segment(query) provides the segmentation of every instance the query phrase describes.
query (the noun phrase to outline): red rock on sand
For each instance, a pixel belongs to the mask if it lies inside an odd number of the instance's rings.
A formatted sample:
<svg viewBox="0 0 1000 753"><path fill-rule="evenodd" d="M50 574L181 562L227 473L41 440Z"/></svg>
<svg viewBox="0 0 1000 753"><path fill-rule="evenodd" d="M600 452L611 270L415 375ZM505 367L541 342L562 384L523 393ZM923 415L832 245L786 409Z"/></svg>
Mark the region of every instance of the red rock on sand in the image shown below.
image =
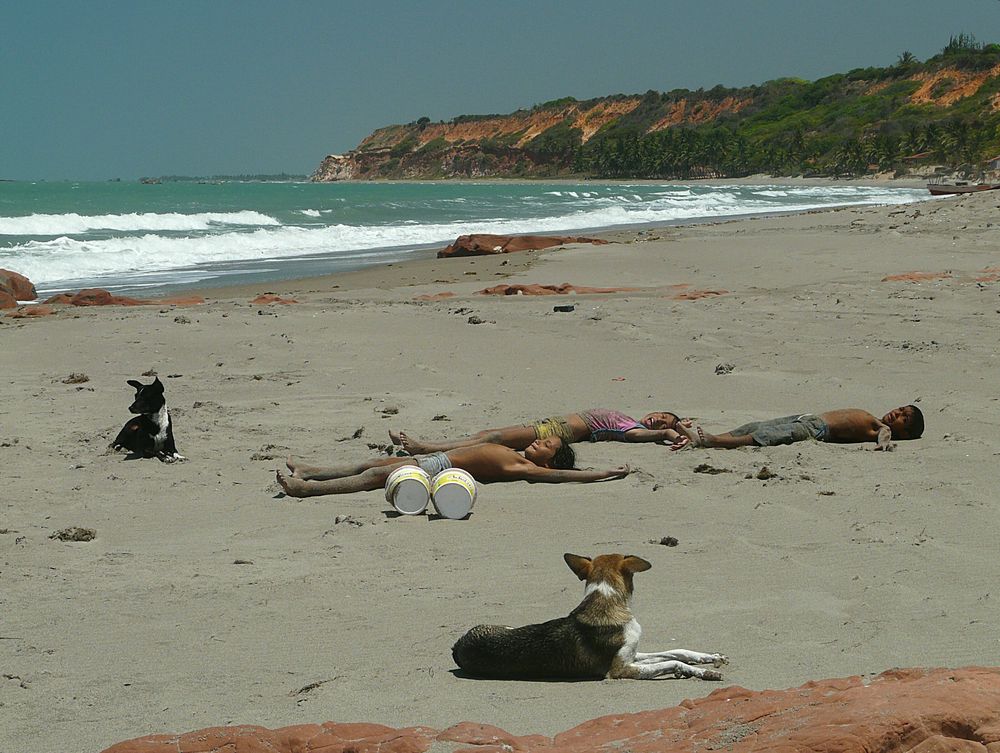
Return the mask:
<svg viewBox="0 0 1000 753"><path fill-rule="evenodd" d="M138 299L120 296L115 296L103 289L84 289L75 294L61 293L52 296L43 303L83 306L120 305L132 306L139 305L195 305L205 303L205 298L195 295L167 297L160 299Z"/></svg>
<svg viewBox="0 0 1000 753"><path fill-rule="evenodd" d="M8 290L15 299L19 301L32 301L37 299L37 293L34 285L28 278L16 272L5 269L0 269L0 290Z"/></svg>
<svg viewBox="0 0 1000 753"><path fill-rule="evenodd" d="M259 305L280 304L284 305L291 304L296 304L299 302L294 299L281 297L272 293L265 293L259 295L249 303Z"/></svg>
<svg viewBox="0 0 1000 753"><path fill-rule="evenodd" d="M621 292L635 292L643 289L632 287L612 287L604 288L580 286L575 286L569 283L565 283L558 285L528 284L502 284L481 290L476 294L505 296L512 295L563 295L572 293L577 294L607 294Z"/></svg>
<svg viewBox="0 0 1000 753"><path fill-rule="evenodd" d="M12 309L17 307L18 302L15 296L7 289L0 287L0 309Z"/></svg>
<svg viewBox="0 0 1000 753"><path fill-rule="evenodd" d="M577 243L608 244L606 240L581 237L569 237L530 235L515 235L474 234L459 236L454 243L437 253L437 258L448 258L500 254L528 250L538 250L555 246Z"/></svg>
<svg viewBox="0 0 1000 753"><path fill-rule="evenodd" d="M112 295L109 291L102 289L84 289L75 294L62 293L54 295L45 301L46 304L63 304L77 306L94 306L117 305L131 306L152 304L154 301Z"/></svg>
<svg viewBox="0 0 1000 753"><path fill-rule="evenodd" d="M253 726L217 727L188 733L153 735L113 745L103 753L320 753L423 753L431 749L485 753L505 751L540 751L546 753L697 753L713 750L742 753L995 753L1000 752L1000 668L967 667L960 669L892 669L868 680L857 676L808 682L796 689L753 691L733 685L671 708L598 717L550 738L542 735L516 736L484 723L463 722L440 732L426 727L392 728L374 724L303 724L274 730ZM706 686L690 682L691 691L697 692ZM456 749L446 743L462 743L471 747Z"/></svg>
<svg viewBox="0 0 1000 753"><path fill-rule="evenodd" d="M41 304L27 306L22 306L8 314L8 318L29 318L53 315L55 311L52 306Z"/></svg>
<svg viewBox="0 0 1000 753"><path fill-rule="evenodd" d="M721 289L717 290L699 289L689 290L677 293L670 297L675 300L695 300L710 297L714 297L730 293L729 291Z"/></svg>
<svg viewBox="0 0 1000 753"><path fill-rule="evenodd" d="M883 277L881 281L898 281L915 282L940 279L947 279L952 277L952 274L948 272L907 272Z"/></svg>

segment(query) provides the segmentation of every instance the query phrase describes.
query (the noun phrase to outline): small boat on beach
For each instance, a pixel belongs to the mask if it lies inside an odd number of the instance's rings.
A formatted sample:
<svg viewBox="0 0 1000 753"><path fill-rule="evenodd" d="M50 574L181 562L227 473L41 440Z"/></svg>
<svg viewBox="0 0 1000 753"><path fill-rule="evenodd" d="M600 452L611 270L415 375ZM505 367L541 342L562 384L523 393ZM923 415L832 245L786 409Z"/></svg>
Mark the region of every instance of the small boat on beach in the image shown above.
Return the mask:
<svg viewBox="0 0 1000 753"><path fill-rule="evenodd" d="M1000 188L1000 183L970 183L966 181L958 181L951 183L928 183L927 188L932 195L945 195L971 193L988 190L992 190Z"/></svg>

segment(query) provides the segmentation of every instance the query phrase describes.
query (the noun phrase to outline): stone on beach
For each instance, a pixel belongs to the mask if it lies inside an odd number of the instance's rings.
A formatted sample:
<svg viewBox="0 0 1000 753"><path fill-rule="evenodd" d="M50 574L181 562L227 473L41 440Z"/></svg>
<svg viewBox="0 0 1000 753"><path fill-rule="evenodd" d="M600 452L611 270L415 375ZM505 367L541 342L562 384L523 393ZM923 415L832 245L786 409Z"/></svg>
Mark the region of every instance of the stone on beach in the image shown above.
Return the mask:
<svg viewBox="0 0 1000 753"><path fill-rule="evenodd" d="M15 311L11 311L7 316L15 319L40 317L53 315L56 311L52 306L43 304L37 304L33 305L18 307ZM4 308L1 304L0 308Z"/></svg>
<svg viewBox="0 0 1000 753"><path fill-rule="evenodd" d="M580 294L604 294L622 292L633 292L641 290L641 288L631 287L598 287L576 286L569 283L564 283L557 285L529 284L501 284L478 291L479 295L496 295L500 296L519 295L553 295Z"/></svg>
<svg viewBox="0 0 1000 753"><path fill-rule="evenodd" d="M1000 750L1000 668L967 667L960 669L891 669L869 680L857 676L814 681L792 689L753 691L737 686L719 689L702 698L684 701L676 707L595 718L550 738L542 735L517 736L487 724L463 722L441 731L422 726L397 729L377 724L347 723L301 724L274 730L256 726L215 727L182 734L156 734L113 745L103 753L224 753L228 751L291 753L302 751L397 753L422 753L431 749L451 752L547 751L551 753L610 753L624 749L639 753L686 753L719 749L737 753L797 753L805 751L908 753L966 752L995 753Z"/></svg>
<svg viewBox="0 0 1000 753"><path fill-rule="evenodd" d="M83 289L76 293L60 293L47 298L44 304L57 304L77 306L99 306L116 305L129 306L152 305L196 305L205 303L203 296L195 295L172 296L158 299L140 299L123 296L116 296L104 289L93 288L91 289Z"/></svg>
<svg viewBox="0 0 1000 753"><path fill-rule="evenodd" d="M16 301L32 301L37 299L37 293L34 285L28 278L16 272L6 269L0 268L0 296L6 294L14 298L16 306ZM11 306L5 306L0 302L0 308L8 308Z"/></svg>
<svg viewBox="0 0 1000 753"><path fill-rule="evenodd" d="M37 296L34 286L26 277L10 270L0 269L0 309L9 309L16 308L19 301L26 301L35 300Z"/></svg>
<svg viewBox="0 0 1000 753"><path fill-rule="evenodd" d="M897 281L914 282L927 281L952 278L951 272L922 272L914 271L884 276L881 281L885 282L890 281Z"/></svg>
<svg viewBox="0 0 1000 753"><path fill-rule="evenodd" d="M255 297L250 304L259 305L279 304L284 305L299 303L297 300L290 298L285 298L272 293L264 293Z"/></svg>
<svg viewBox="0 0 1000 753"><path fill-rule="evenodd" d="M680 292L670 296L676 300L697 300L709 297L715 297L729 293L729 290L717 289L694 289Z"/></svg>
<svg viewBox="0 0 1000 753"><path fill-rule="evenodd" d="M152 303L152 301L121 296L115 296L105 289L94 288L90 289L84 289L75 294L64 293L56 294L45 301L46 304L61 304L77 306L91 306L122 305L126 306L145 305Z"/></svg>
<svg viewBox="0 0 1000 753"><path fill-rule="evenodd" d="M582 237L569 237L534 235L513 235L474 234L460 236L453 243L437 253L437 258L447 258L501 254L529 250L539 250L556 246L577 243L588 243L597 245L608 244L608 240Z"/></svg>

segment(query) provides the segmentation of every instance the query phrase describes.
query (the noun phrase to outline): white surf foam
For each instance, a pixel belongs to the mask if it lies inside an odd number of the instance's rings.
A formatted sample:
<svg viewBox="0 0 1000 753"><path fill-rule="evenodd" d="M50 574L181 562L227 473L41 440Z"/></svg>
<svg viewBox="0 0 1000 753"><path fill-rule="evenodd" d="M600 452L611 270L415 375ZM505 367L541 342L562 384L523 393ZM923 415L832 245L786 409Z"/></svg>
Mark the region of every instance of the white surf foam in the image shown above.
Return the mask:
<svg viewBox="0 0 1000 753"><path fill-rule="evenodd" d="M246 210L234 212L181 214L183 213L138 213L114 215L81 215L76 213L58 214L38 214L16 217L0 217L0 235L31 236L77 235L103 230L128 232L133 231L200 231L222 226L277 226L281 223L272 217L255 211Z"/></svg>
<svg viewBox="0 0 1000 753"><path fill-rule="evenodd" d="M924 192L823 186L797 188L776 185L748 187L671 186L644 187L646 195L634 193L636 186L619 186L589 198L575 198L538 209L532 202L532 209L550 216L511 218L496 217L457 222L422 223L410 220L388 225L281 225L277 220L253 211L191 215L113 215L102 218L83 217L85 227L108 227L116 217L133 228L154 218L177 231L183 221L195 231L190 237L166 236L153 231L131 236L94 239L72 238L69 230L55 238L35 240L0 249L0 266L17 270L47 289L73 280L137 280L145 276L186 278L192 269L206 270L224 263L231 269L259 265L269 261L318 255L331 258L341 268L348 262L395 255L385 250L451 243L458 235L473 233L556 233L593 228L673 222L757 213L798 211L849 204L904 203L928 198ZM46 215L68 224L80 215ZM239 230L212 223L250 226ZM49 219L45 232L51 232L54 223ZM29 234L22 225L17 234Z"/></svg>

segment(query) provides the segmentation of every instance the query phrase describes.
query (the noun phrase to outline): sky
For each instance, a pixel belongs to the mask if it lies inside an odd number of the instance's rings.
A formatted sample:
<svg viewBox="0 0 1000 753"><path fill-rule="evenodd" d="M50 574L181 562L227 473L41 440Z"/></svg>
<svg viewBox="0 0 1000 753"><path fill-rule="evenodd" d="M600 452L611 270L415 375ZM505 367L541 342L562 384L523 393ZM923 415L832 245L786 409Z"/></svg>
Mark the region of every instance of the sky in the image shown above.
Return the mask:
<svg viewBox="0 0 1000 753"><path fill-rule="evenodd" d="M507 113L564 96L586 99L613 94L750 85L788 76L811 80L861 67L892 65L904 50L923 60L941 51L952 35L971 34L980 42L1000 42L1000 0L363 0L4 0L0 5L0 179L95 180L171 175L311 173L326 154L348 152L377 127L427 117L436 122L464 114Z"/></svg>

